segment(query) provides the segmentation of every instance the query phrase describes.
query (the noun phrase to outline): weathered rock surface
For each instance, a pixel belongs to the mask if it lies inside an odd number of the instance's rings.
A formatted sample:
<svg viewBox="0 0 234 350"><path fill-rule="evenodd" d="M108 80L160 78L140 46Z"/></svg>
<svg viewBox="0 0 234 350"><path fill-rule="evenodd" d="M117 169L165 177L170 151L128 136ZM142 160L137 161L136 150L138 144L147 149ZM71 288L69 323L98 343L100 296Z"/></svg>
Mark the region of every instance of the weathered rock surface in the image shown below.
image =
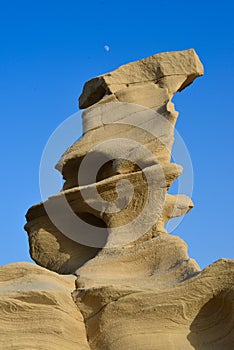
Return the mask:
<svg viewBox="0 0 234 350"><path fill-rule="evenodd" d="M54 271L61 273L72 273L89 259L96 255L102 246L106 246L107 242L114 245L122 244L126 241L131 242L140 238L145 240L156 235L159 230L164 231L164 224L170 218L179 215L185 214L193 205L187 196L176 196L168 195L165 197L167 186L169 186L179 174L179 168L173 164L171 164L164 168L166 183L164 183L164 177L161 178L161 168L158 169L158 165L153 166L146 170L148 177L153 182L151 191L153 192L152 204L149 206L154 208L154 216L150 211L145 213L145 222L137 221L134 225L130 226L131 222L138 217L145 205L146 197L146 184L141 172L137 172L130 174L121 174L114 177L110 181L107 179L83 188L83 194L89 198L84 201L81 193L81 189L77 187L62 192L45 202L31 208L27 214L28 223L25 228L29 233L29 238L31 249L31 255L37 262ZM134 193L133 198L125 209L115 213L109 212L112 208L113 200L116 196L116 186L119 181L124 179L128 179L134 187ZM82 233L82 221L74 222L72 229L81 229L80 233L68 231L74 218L73 213L79 214L80 218L86 218L94 225L98 225L103 223L103 235L95 228L97 235L92 236L93 233L90 227L85 225L86 231ZM91 191L97 187L99 194L106 200L101 204L100 211L94 209L95 205L100 204ZM125 201L126 189L125 187L117 193L119 196L117 204ZM66 232L67 237L59 231L51 221L52 217L57 223ZM83 243L95 245L90 247L70 241L76 238L79 233L79 241ZM64 202L64 192L66 195L66 200L71 204L72 211L67 209ZM146 231L142 237L140 229ZM50 212L50 218L46 212L45 208ZM126 233L126 224L129 230ZM155 175L159 174L156 181ZM146 221L146 228L143 226ZM137 227L140 231L135 231ZM108 233L105 228L108 227ZM110 203L108 207L106 203Z"/></svg>
<svg viewBox="0 0 234 350"><path fill-rule="evenodd" d="M71 296L71 292L74 288L75 276L62 276L30 263L15 263L0 267L0 349L8 350L19 350L34 349L53 350L64 349L69 350L80 349L82 350L89 349L83 318L79 310L74 303Z"/></svg>
<svg viewBox="0 0 234 350"><path fill-rule="evenodd" d="M113 72L94 79L87 83L80 99L88 98L90 107L83 112L83 137L66 151L56 166L66 180L61 192L47 201L31 208L27 214L27 222L26 229L29 235L31 255L37 263L60 273L72 273L97 254L100 248L131 244L135 241L149 239L166 230L164 224L172 217L183 215L194 206L188 197L181 195L166 195L168 189L182 171L181 166L171 163L171 153L174 137L174 126L178 115L171 100L174 93L189 85L197 77L203 74L203 67L193 49L185 51L159 54L146 59L123 66ZM73 213L88 223L103 227L102 233L89 231L89 227L76 223ZM105 87L108 94L98 99L93 98L98 95L99 86ZM143 218L139 215L145 205L149 204L143 214ZM133 189L126 185L126 181L130 182ZM135 223L130 225L135 219Z"/></svg>
<svg viewBox="0 0 234 350"><path fill-rule="evenodd" d="M102 75L87 82L84 87L82 94L79 100L79 104L80 108L86 108L102 99L104 96L112 94L137 84L143 84L147 82L153 82L161 87L166 88L172 96L176 91L180 91L193 82L195 78L203 74L203 67L198 57L193 49L189 50L174 52L168 52L154 55L142 60L125 65L120 67L113 72Z"/></svg>
<svg viewBox="0 0 234 350"><path fill-rule="evenodd" d="M185 350L193 349L200 350L232 350L234 343L234 261L222 259L213 264L192 278L176 285L172 288L158 290L157 281L154 288L149 288L140 282L137 288L119 287L114 286L94 287L76 291L73 296L84 316L91 349L99 350L104 349L118 350L122 349L137 350L170 350L174 349Z"/></svg>
<svg viewBox="0 0 234 350"><path fill-rule="evenodd" d="M120 67L114 71L95 78L86 83L79 101L80 108L86 108L83 113L83 136L64 153L56 166L65 180L62 190L45 201L30 208L26 216L27 222L25 228L28 233L31 257L40 265L57 273L29 264L13 264L0 269L2 310L0 315L3 349L43 349L143 350L188 350L233 350L234 343L234 261L222 259L201 271L195 260L188 256L186 243L178 237L167 233L165 225L171 218L184 215L193 207L192 201L187 195L167 193L172 184L182 173L182 167L171 161L175 125L178 115L172 102L173 94L182 90L203 74L203 67L194 49L159 54ZM56 273L75 275L71 276L60 276Z"/></svg>
<svg viewBox="0 0 234 350"><path fill-rule="evenodd" d="M152 289L156 291L172 287L183 281L196 275L201 270L196 262L187 255L187 246L183 240L178 237L164 233L158 234L155 229L157 236L152 238L124 248L117 248L101 250L97 256L78 269L76 273L80 276L76 282L77 288L86 288L110 286L121 288L129 288L138 289L141 285L146 289Z"/></svg>

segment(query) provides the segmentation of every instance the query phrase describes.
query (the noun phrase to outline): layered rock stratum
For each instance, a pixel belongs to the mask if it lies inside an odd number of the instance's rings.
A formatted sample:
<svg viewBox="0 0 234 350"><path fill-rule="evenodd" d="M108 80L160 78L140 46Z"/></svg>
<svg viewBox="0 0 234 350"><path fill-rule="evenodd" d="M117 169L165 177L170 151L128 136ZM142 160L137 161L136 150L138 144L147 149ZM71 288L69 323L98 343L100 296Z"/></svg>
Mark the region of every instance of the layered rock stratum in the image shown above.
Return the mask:
<svg viewBox="0 0 234 350"><path fill-rule="evenodd" d="M183 172L182 166L172 161L172 148L174 140L174 129L178 115L172 101L174 94L183 90L197 78L203 75L203 67L194 49L157 54L142 60L122 66L110 73L105 74L86 82L79 100L79 107L84 110L82 115L83 135L62 156L56 165L65 180L61 191L29 209L26 216L27 222L25 226L29 239L31 257L39 266L27 263L20 263L3 266L0 270L1 296L0 331L0 349L81 349L112 350L127 349L166 350L170 349L227 350L234 348L234 260L221 259L201 271L196 261L188 257L187 246L182 239L167 232L165 225L170 219L184 215L193 208L192 200L187 195L167 193L172 184Z"/></svg>
<svg viewBox="0 0 234 350"><path fill-rule="evenodd" d="M31 263L14 263L0 267L0 348L8 350L17 349L67 349L71 350L76 349L90 349L87 340L85 327L82 314L75 305L71 295L71 290L73 290L75 277L71 275L63 276Z"/></svg>

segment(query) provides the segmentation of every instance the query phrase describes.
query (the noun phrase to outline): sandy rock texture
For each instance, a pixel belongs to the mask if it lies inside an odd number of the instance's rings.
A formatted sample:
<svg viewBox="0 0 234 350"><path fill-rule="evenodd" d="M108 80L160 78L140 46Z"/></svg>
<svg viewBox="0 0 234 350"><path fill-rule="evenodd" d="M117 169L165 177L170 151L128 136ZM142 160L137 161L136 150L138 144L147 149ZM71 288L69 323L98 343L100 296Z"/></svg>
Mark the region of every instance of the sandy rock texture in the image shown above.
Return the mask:
<svg viewBox="0 0 234 350"><path fill-rule="evenodd" d="M79 349L84 350L89 348L82 314L75 305L70 292L74 289L75 276L62 276L30 263L14 263L0 267L0 349L9 350L26 350L41 349L45 350L66 349L70 350Z"/></svg>
<svg viewBox="0 0 234 350"><path fill-rule="evenodd" d="M174 127L178 115L171 100L175 92L180 91L190 84L195 79L203 74L203 67L194 49L184 51L159 54L121 67L111 73L95 78L85 84L80 100L87 100L81 107L90 106L83 113L83 136L63 154L56 167L62 174L65 181L62 191L44 202L30 208L26 216L27 220L26 229L29 236L31 257L39 264L59 273L72 273L80 268L98 254L104 248L128 247L153 238L166 232L165 223L172 218L186 214L193 206L191 199L182 194L172 195L167 193L171 185L181 175L183 168L179 165L171 162L171 153L174 140ZM100 86L107 91L103 96L99 96Z"/></svg>
<svg viewBox="0 0 234 350"><path fill-rule="evenodd" d="M175 52L168 52L154 55L142 60L122 66L110 73L105 74L86 82L82 93L79 99L79 104L80 108L86 108L101 100L104 96L114 94L118 91L134 86L140 86L151 82L167 89L168 93L173 95L176 91L180 91L193 82L195 78L203 74L203 67L198 57L193 49Z"/></svg>
<svg viewBox="0 0 234 350"><path fill-rule="evenodd" d="M177 116L172 99L175 93L181 91L203 74L203 67L194 49L162 53L120 67L112 72L96 77L85 84L78 104L82 108L83 136L67 149L55 166L65 180L61 191L29 209L26 215L27 222L25 228L28 234L31 256L40 267L23 263L8 265L0 269L1 292L0 337L4 349L75 349L112 350L234 350L234 260L221 259L201 271L195 260L189 257L186 243L180 238L167 232L165 224L171 219L187 214L193 207L193 201L185 194L168 192L174 182L183 173L182 165L174 163L173 146Z"/></svg>
<svg viewBox="0 0 234 350"><path fill-rule="evenodd" d="M234 279L233 275L234 261L221 259L193 277L184 281L179 281L174 287L162 286L155 281L155 288L150 288L139 281L139 285L134 288L130 287L103 286L76 290L73 295L84 316L91 349L99 350L104 349L117 350L121 349L138 350L144 349L151 350L186 350L190 349L203 350L232 350L234 342Z"/></svg>

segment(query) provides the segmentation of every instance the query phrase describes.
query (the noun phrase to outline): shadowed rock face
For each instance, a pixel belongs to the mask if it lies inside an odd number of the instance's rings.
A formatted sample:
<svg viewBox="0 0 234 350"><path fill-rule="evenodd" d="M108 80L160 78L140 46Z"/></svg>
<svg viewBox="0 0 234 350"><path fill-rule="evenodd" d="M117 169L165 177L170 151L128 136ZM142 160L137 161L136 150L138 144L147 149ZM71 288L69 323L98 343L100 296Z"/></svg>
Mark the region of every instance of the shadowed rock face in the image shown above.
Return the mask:
<svg viewBox="0 0 234 350"><path fill-rule="evenodd" d="M215 349L219 350L226 349L232 349L234 342L234 331L233 333L234 325L234 290L233 285L228 288L222 287L221 291L209 299L200 310L192 322L190 326L190 332L187 337L192 346L196 349Z"/></svg>
<svg viewBox="0 0 234 350"><path fill-rule="evenodd" d="M45 317L47 327L48 349L70 349L145 350L195 349L202 350L233 349L234 339L234 288L234 261L222 259L202 271L194 260L188 256L187 246L183 240L166 232L165 224L172 218L186 214L193 206L192 200L183 194L168 194L171 184L182 174L182 167L170 161L174 137L174 128L178 115L172 102L172 97L177 91L181 91L203 74L203 67L194 49L184 51L164 53L122 66L112 72L97 77L87 82L79 99L80 108L85 109L82 115L83 123L83 136L64 153L56 166L65 180L62 190L43 203L39 203L28 210L26 217L31 257L42 267L34 268L36 274L43 275L48 282L62 287L59 296L43 285L42 294L43 312L51 312L52 306L43 300L54 298L56 312L62 308L66 313L64 321L60 317L63 313L55 315L58 327L62 327L63 342L59 345L56 335L53 343L54 325ZM44 340L34 326L36 318L33 312L38 307L33 304L39 297L40 291L32 292L35 277L31 277L26 293L18 289L16 306L20 302L21 312L30 309L28 316L32 315L32 325L27 325L26 334L35 335L35 349L41 349ZM74 311L67 293L67 277L58 274L76 274L75 286L71 288L73 305L79 307ZM27 348L28 342L20 336L14 335L14 349ZM5 296L4 302L11 318L12 294ZM67 325L77 330L77 339L68 332ZM6 286L6 270L2 270L2 280ZM16 329L18 320L14 319L12 329ZM3 348L7 350L6 337L3 342ZM56 272L46 272L45 268ZM17 282L12 289L19 287Z"/></svg>

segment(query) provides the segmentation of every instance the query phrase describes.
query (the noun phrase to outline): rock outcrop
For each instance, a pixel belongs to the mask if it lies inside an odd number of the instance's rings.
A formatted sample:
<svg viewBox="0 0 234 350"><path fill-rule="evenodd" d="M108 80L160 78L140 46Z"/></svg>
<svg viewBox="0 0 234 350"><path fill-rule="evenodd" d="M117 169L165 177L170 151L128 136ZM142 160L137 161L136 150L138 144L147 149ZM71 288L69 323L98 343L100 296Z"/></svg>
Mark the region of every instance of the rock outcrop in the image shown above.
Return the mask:
<svg viewBox="0 0 234 350"><path fill-rule="evenodd" d="M161 286L156 283L154 288L146 286L140 282L136 288L118 287L111 285L103 287L95 287L84 289L77 288L73 295L84 316L91 349L109 349L114 350L125 349L170 350L174 349L185 350L193 349L200 350L232 350L234 342L234 292L233 277L234 261L219 260L194 277L178 283L173 287L169 286L160 290Z"/></svg>
<svg viewBox="0 0 234 350"><path fill-rule="evenodd" d="M203 73L203 66L193 49L185 51L159 54L119 68L115 71L96 78L85 84L80 100L80 107L91 106L83 112L83 137L66 151L56 166L66 180L62 191L44 202L28 210L26 229L29 235L31 255L37 263L59 273L72 273L96 256L103 247L115 248L120 246L128 247L155 238L162 233L171 241L172 237L166 234L165 224L170 218L186 214L193 206L192 201L184 195L168 195L167 191L182 171L182 167L171 162L171 153L174 137L174 126L178 115L171 100L175 91L180 91ZM198 267L194 262L190 261L186 253L179 259L188 261L188 270L197 271ZM100 88L106 91L102 97L99 92ZM180 245L175 237L175 246ZM103 227L97 231L95 226ZM77 221L73 214L77 215Z"/></svg>
<svg viewBox="0 0 234 350"><path fill-rule="evenodd" d="M171 218L185 215L193 206L192 200L184 194L169 194L168 191L173 183L182 173L182 166L172 162L172 148L174 140L174 128L178 115L171 100L175 93L184 89L203 73L203 67L194 49L159 54L123 66L110 73L105 74L86 82L78 103L83 112L83 136L63 154L56 167L61 173L65 181L61 191L29 209L26 216L27 222L25 228L28 234L31 256L40 267L29 265L10 265L2 268L3 290L4 295L2 312L3 328L8 327L15 334L12 338L11 349L30 348L30 342L35 338L35 349L78 349L113 350L126 349L167 350L171 349L230 350L234 348L234 261L222 259L201 271L196 262L188 256L187 246L183 240L167 232L165 225ZM18 337L16 333L20 317L25 317L25 330ZM3 344L6 349L8 333L3 331ZM48 315L54 312L55 323ZM10 274L9 282L3 279ZM21 289L18 279L23 282Z"/></svg>
<svg viewBox="0 0 234 350"><path fill-rule="evenodd" d="M15 263L0 267L0 349L9 350L22 350L43 349L47 350L62 349L70 350L79 349L84 350L89 349L83 318L79 310L75 305L71 296L71 292L74 288L75 276L62 276L30 263Z"/></svg>
<svg viewBox="0 0 234 350"><path fill-rule="evenodd" d="M110 95L115 95L117 99L122 98L130 102L137 103L134 94L139 94L140 104L145 105L148 101L144 96L149 90L152 98L154 98L152 91L157 84L160 88L164 88L172 98L175 92L183 90L187 86L191 84L196 77L203 75L203 67L198 57L193 49L175 52L168 52L154 55L142 60L125 65L120 67L113 72L102 75L87 82L79 99L79 105L80 109L89 107L99 101L104 97Z"/></svg>

